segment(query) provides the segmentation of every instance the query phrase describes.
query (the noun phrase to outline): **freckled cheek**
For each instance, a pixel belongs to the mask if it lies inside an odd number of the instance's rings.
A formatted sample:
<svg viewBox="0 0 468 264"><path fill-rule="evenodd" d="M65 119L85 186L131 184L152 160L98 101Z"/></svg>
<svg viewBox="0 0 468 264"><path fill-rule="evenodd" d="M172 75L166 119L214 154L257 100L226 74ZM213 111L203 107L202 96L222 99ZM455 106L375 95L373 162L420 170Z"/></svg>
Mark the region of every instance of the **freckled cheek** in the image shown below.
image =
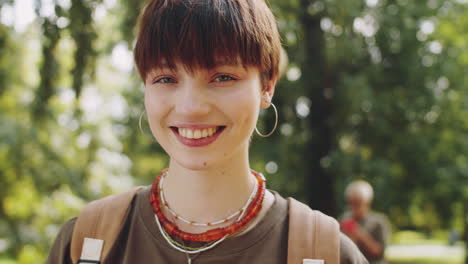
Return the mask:
<svg viewBox="0 0 468 264"><path fill-rule="evenodd" d="M252 111L251 113L250 111L250 114L246 116L245 121L245 125L248 126L254 126L254 125L256 122L257 118L255 114L256 113Z"/></svg>
<svg viewBox="0 0 468 264"><path fill-rule="evenodd" d="M144 99L144 103L145 109L148 115L154 113L155 103L153 98L154 96L149 92L145 91Z"/></svg>
<svg viewBox="0 0 468 264"><path fill-rule="evenodd" d="M253 109L245 109L245 111L242 111L243 116L242 117L242 124L243 128L247 131L251 132L250 130L254 131L253 130L256 125L257 120L258 116L258 112Z"/></svg>
<svg viewBox="0 0 468 264"><path fill-rule="evenodd" d="M164 116L167 111L166 108L167 110L168 105L163 101L159 100L156 96L149 94L145 94L145 108L147 117L150 127L152 131L155 136L158 129L160 129L163 125L163 121Z"/></svg>
<svg viewBox="0 0 468 264"><path fill-rule="evenodd" d="M150 112L154 114L156 114L156 112L163 112L167 110L165 110L169 105L170 101L171 98L167 96L163 93L157 93L154 91L146 91L144 100L145 102L145 106L148 112Z"/></svg>
<svg viewBox="0 0 468 264"><path fill-rule="evenodd" d="M237 94L231 98L231 104L232 108L231 111L237 114L239 119L244 126L250 126L255 125L258 116L260 104L258 95L251 93L245 93L245 91L242 91L238 94ZM232 102L237 102L233 105Z"/></svg>

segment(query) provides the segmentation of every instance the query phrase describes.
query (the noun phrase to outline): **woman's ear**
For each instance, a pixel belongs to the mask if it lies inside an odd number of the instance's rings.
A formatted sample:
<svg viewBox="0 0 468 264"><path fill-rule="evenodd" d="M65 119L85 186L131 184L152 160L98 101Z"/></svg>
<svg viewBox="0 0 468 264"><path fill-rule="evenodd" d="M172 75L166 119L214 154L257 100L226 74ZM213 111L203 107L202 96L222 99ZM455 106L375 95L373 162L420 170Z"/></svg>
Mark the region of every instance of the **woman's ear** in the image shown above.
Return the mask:
<svg viewBox="0 0 468 264"><path fill-rule="evenodd" d="M261 107L265 109L269 107L271 103L274 93L277 80L276 78L273 78L266 83L266 87L263 89L262 94L261 103Z"/></svg>

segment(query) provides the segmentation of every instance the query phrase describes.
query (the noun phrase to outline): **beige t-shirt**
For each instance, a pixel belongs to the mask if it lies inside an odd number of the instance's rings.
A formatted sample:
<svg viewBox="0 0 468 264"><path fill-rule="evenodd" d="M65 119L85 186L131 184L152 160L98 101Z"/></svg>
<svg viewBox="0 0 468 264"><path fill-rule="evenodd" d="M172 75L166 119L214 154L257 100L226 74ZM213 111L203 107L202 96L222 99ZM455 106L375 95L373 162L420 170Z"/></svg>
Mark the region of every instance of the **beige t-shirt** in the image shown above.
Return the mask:
<svg viewBox="0 0 468 264"><path fill-rule="evenodd" d="M213 264L256 263L283 264L287 263L288 215L288 205L286 200L275 192L275 202L257 226L244 235L227 239L213 249L191 256L193 264ZM149 187L138 193L132 204L131 208L126 217L124 226L109 253L107 263L117 264L170 263L187 263L187 256L169 246L160 232L155 221L153 210L149 202ZM68 221L62 228L50 252L46 264L71 264L70 253L70 243L76 218ZM364 264L368 263L353 243L345 236L341 234L341 264Z"/></svg>

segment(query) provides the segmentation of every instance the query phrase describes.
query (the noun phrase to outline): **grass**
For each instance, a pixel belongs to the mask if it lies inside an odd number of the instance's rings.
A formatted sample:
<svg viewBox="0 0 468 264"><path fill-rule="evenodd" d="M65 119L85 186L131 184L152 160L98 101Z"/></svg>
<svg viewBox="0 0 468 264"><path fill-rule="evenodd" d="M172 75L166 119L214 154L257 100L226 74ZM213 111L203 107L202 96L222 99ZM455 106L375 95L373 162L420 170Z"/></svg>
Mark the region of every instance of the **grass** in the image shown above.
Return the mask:
<svg viewBox="0 0 468 264"><path fill-rule="evenodd" d="M447 232L442 230L438 231L434 231L431 238L427 238L423 233L414 231L399 231L393 234L392 235L392 244L403 245L443 245L447 244Z"/></svg>
<svg viewBox="0 0 468 264"><path fill-rule="evenodd" d="M459 242L453 247L447 247L447 232L442 231L434 232L432 238L427 238L423 233L412 231L400 231L393 234L391 244L386 253L386 258L389 264L464 264L465 252L463 243Z"/></svg>
<svg viewBox="0 0 468 264"><path fill-rule="evenodd" d="M410 258L412 259L408 259L396 261L388 261L389 264L463 264L463 261L461 261L457 259L437 259L417 258Z"/></svg>

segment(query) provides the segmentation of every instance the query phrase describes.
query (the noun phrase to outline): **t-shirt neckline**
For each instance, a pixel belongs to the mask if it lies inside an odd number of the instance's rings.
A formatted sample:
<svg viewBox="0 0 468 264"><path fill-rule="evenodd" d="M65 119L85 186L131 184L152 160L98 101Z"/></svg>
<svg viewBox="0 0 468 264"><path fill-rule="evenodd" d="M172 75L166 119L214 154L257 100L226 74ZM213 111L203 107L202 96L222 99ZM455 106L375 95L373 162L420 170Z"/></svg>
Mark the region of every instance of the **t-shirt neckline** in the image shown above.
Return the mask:
<svg viewBox="0 0 468 264"><path fill-rule="evenodd" d="M227 255L240 252L249 248L267 237L269 233L275 226L284 222L287 215L287 201L276 192L274 191L270 191L274 194L275 200L272 205L263 218L259 221L257 225L246 233L240 236L227 238L227 239L214 248L201 253L206 256L218 256ZM136 200L136 214L139 216L140 220L145 226L147 230L157 242L165 246L169 250L178 251L170 246L161 233L154 218L154 213L151 205L149 201L149 193L151 188L147 187L139 194Z"/></svg>

